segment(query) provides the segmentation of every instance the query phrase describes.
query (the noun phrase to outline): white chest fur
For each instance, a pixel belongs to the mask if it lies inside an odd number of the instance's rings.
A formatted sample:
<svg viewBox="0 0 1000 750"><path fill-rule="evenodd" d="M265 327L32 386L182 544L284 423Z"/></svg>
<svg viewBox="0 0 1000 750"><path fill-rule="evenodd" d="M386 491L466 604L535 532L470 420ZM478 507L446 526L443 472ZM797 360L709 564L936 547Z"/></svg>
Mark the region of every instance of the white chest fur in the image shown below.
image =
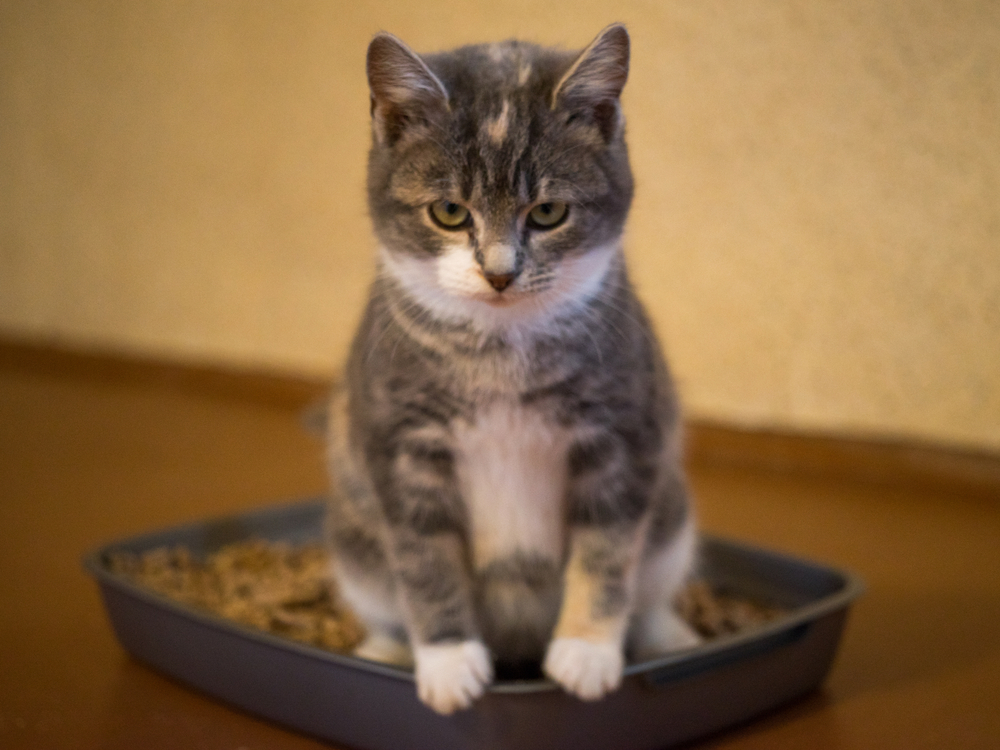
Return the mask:
<svg viewBox="0 0 1000 750"><path fill-rule="evenodd" d="M569 433L536 410L511 402L502 402L480 410L473 421L457 420L452 426L455 443L455 469L460 489L469 512L473 560L477 569L515 553L541 555L559 562L562 556L564 542L564 503L567 475L567 452L571 441Z"/></svg>

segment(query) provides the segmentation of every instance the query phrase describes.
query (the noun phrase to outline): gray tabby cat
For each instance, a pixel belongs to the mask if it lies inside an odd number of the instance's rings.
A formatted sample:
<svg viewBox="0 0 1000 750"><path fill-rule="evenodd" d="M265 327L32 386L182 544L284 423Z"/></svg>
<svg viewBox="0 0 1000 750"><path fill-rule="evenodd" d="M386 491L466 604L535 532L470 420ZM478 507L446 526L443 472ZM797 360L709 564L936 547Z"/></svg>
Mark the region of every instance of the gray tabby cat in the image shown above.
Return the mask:
<svg viewBox="0 0 1000 750"><path fill-rule="evenodd" d="M597 699L620 684L625 652L637 659L696 644L698 638L675 614L670 601L694 562L696 537L680 462L678 408L666 366L626 274L620 239L633 192L619 100L628 72L629 38L624 26L612 25L579 54L509 41L420 57L389 33L376 36L367 52L373 123L368 185L370 210L380 247L379 272L350 354L345 388L335 395L331 411L330 461L335 485L327 525L339 590L368 628L358 656L414 666L419 697L441 714L468 706L492 679L494 667L512 674L532 663L580 699Z"/></svg>

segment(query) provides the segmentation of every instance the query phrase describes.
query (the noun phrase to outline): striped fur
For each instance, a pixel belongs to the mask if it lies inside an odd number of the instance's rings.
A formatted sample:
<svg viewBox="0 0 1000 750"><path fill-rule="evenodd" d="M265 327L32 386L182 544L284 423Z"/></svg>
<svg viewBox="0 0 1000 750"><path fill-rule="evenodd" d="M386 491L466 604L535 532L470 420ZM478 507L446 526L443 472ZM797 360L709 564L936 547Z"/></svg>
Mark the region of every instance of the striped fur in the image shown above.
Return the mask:
<svg viewBox="0 0 1000 750"><path fill-rule="evenodd" d="M512 41L419 57L391 35L378 35L369 49L368 71L373 100L373 137L369 173L369 204L380 249L379 272L350 354L345 385L332 403L329 453L334 485L327 524L336 579L371 633L358 653L371 658L415 663L419 695L442 714L470 705L497 669L514 674L539 666L571 692L590 700L617 686L627 648L643 656L694 643L668 604L694 562L693 522L680 462L678 407L666 366L627 276L620 240L633 189L618 98L627 73L629 39L622 26L611 26L581 53L567 53ZM457 219L453 228L434 216L435 202Z"/></svg>

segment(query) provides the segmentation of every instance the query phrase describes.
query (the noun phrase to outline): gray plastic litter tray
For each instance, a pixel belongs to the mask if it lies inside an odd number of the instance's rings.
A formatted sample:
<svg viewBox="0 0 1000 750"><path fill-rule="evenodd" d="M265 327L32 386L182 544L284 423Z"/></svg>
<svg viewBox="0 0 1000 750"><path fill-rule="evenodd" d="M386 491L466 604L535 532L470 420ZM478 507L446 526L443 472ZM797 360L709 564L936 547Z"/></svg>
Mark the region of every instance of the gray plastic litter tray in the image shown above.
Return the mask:
<svg viewBox="0 0 1000 750"><path fill-rule="evenodd" d="M88 554L83 564L99 585L113 628L123 647L137 659L231 705L344 748L371 750L441 750L473 748L532 750L651 750L686 742L749 719L815 689L829 671L851 602L862 592L863 586L855 575L729 541L704 538L702 573L714 586L788 609L788 614L757 629L712 640L694 650L628 666L621 688L601 701L585 704L545 680L497 682L471 709L443 718L419 703L410 672L288 641L167 599L107 569L108 554L124 551L139 553L164 545L185 545L196 555L208 554L223 545L253 537L299 543L318 540L322 529L323 500L315 499L116 541Z"/></svg>

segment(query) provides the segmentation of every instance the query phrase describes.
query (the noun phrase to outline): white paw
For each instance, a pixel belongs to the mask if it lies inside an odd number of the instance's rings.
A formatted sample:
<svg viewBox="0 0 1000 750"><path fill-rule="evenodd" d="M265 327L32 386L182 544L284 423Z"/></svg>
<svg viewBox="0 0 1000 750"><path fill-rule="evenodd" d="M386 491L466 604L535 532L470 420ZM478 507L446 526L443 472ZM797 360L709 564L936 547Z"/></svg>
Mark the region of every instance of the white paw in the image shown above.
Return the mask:
<svg viewBox="0 0 1000 750"><path fill-rule="evenodd" d="M487 650L483 643L477 640L469 640L456 644L422 645L414 649L417 688L419 699L438 713L447 715L457 710L466 708L484 692L485 687L492 679L492 664Z"/></svg>
<svg viewBox="0 0 1000 750"><path fill-rule="evenodd" d="M624 660L621 648L615 643L593 642L575 638L556 638L549 644L543 667L546 674L569 692L584 700L596 700L618 687L621 681Z"/></svg>

